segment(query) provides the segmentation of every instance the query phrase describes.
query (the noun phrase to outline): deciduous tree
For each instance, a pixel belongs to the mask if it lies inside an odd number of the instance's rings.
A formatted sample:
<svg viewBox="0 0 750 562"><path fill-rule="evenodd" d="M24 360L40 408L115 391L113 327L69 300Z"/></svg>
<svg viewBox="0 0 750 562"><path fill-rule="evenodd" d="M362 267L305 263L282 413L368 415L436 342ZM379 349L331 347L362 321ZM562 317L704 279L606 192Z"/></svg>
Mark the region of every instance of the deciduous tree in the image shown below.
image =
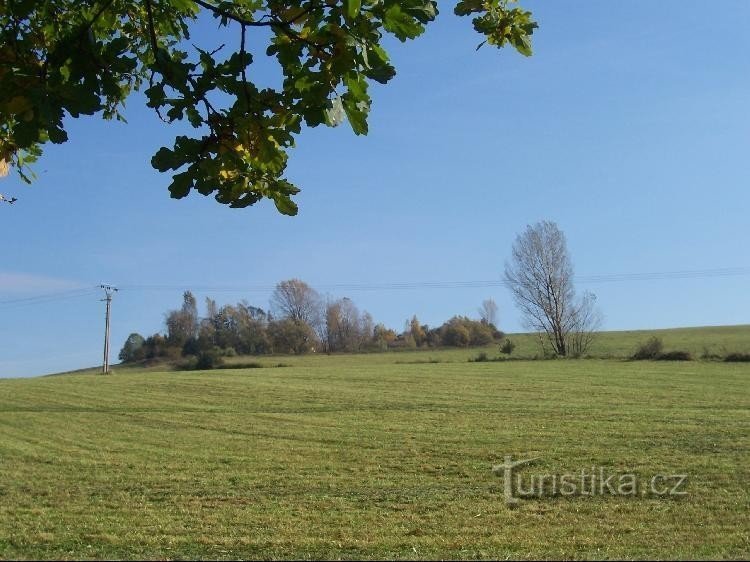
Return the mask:
<svg viewBox="0 0 750 562"><path fill-rule="evenodd" d="M543 221L529 227L517 237L512 249L512 258L505 266L505 279L522 314L527 327L542 335L540 340L549 344L554 352L560 356L584 354L593 337L594 331L598 326L599 313L595 308L595 299L591 293L586 293L582 299L577 301L573 281L573 269L567 247L565 235L554 222Z"/></svg>
<svg viewBox="0 0 750 562"><path fill-rule="evenodd" d="M233 207L249 207L263 198L272 199L280 212L292 215L298 211L291 197L300 190L285 177L288 155L303 127L334 126L347 119L356 135L367 134L371 101L369 87L374 81L385 85L396 73L383 44L388 35L403 42L418 37L438 13L437 2L427 0L101 0L5 0L0 11L0 174L11 164L27 182L33 177L27 166L39 157L44 144L67 142L68 119L95 115L124 120L123 104L135 91L142 91L148 104L166 124L186 120L195 132L177 136L172 146L159 149L150 162L159 172L171 172L170 196L181 199L194 190ZM511 0L459 0L454 14L473 17L473 26L487 44L502 47L509 44L524 55L531 55L530 37L537 26L530 14ZM275 57L282 79L279 83L258 81L252 65L259 57ZM200 18L213 17L221 30L214 43L197 45L193 33Z"/></svg>
<svg viewBox="0 0 750 562"><path fill-rule="evenodd" d="M288 318L270 322L268 328L268 333L272 343L274 352L287 353L303 354L314 350L317 340L314 330L304 321Z"/></svg>
<svg viewBox="0 0 750 562"><path fill-rule="evenodd" d="M143 336L137 333L131 333L128 337L119 354L120 361L127 363L144 359L146 355L146 350L144 346L146 340Z"/></svg>
<svg viewBox="0 0 750 562"><path fill-rule="evenodd" d="M314 328L323 324L323 302L318 292L303 281L296 279L290 279L278 283L271 297L271 311L276 318L286 318L303 322Z"/></svg>
<svg viewBox="0 0 750 562"><path fill-rule="evenodd" d="M174 310L168 313L165 321L167 328L167 339L170 345L181 348L187 341L196 337L198 333L198 318L197 303L193 294L189 291L185 291L183 295L183 302L182 307L178 310Z"/></svg>
<svg viewBox="0 0 750 562"><path fill-rule="evenodd" d="M480 317L482 321L489 325L497 327L497 313L498 309L497 305L494 300L490 298L483 301L481 306L479 310Z"/></svg>

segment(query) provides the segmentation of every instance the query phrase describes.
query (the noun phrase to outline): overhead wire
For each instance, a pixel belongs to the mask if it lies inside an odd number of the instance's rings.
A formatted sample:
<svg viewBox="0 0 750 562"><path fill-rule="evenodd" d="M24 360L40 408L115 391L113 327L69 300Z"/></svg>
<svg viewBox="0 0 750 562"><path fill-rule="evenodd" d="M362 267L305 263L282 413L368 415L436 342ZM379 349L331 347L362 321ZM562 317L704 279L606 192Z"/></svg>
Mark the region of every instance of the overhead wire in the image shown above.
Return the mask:
<svg viewBox="0 0 750 562"><path fill-rule="evenodd" d="M83 287L79 288L62 291L12 299L0 300L0 308L12 308L51 302L57 301L61 301L88 296L95 294L97 287Z"/></svg>
<svg viewBox="0 0 750 562"><path fill-rule="evenodd" d="M448 289L467 289L507 287L508 283L502 279L488 280L416 281L335 283L315 285L316 289L323 292L366 291L433 290ZM719 278L750 275L750 267L729 267L708 269L629 273L599 274L576 276L574 282L584 284L592 284L626 282L641 282L667 280L698 279ZM187 291L225 293L269 293L275 289L276 284L238 285L207 285L191 284L169 285L125 284L119 286L119 291L130 292L153 291ZM97 294L100 290L99 284L56 292L4 300L0 300L0 309L20 307L74 299Z"/></svg>
<svg viewBox="0 0 750 562"><path fill-rule="evenodd" d="M750 267L734 267L728 268L655 272L583 275L574 277L574 282L585 284L683 279L700 279L750 275ZM388 282L315 284L316 289L324 291L375 291L400 290L445 289L507 287L508 283L501 279L489 280ZM205 285L135 285L121 285L121 290L138 291L165 291L188 290L203 292L272 292L276 284L260 285L209 286Z"/></svg>

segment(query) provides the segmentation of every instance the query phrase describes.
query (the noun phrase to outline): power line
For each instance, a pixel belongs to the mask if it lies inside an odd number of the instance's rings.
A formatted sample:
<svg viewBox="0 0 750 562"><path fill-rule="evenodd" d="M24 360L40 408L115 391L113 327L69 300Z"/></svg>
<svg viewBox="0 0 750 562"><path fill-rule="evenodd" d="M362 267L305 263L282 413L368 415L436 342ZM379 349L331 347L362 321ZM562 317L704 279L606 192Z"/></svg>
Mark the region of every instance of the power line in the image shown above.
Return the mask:
<svg viewBox="0 0 750 562"><path fill-rule="evenodd" d="M595 284L625 282L644 282L670 280L721 278L750 275L750 267L731 267L710 269L630 273L600 274L577 276L573 281L583 284ZM319 291L380 291L468 289L506 287L507 283L501 279L488 280L440 281L406 281L363 283L339 283L314 285ZM271 293L277 284L240 285L230 286L200 285L157 285L133 284L120 286L118 290L130 292L155 291L166 291L170 292L191 290L201 292L226 293ZM74 299L93 295L102 288L98 285L45 294L0 301L0 308L13 308Z"/></svg>
<svg viewBox="0 0 750 562"><path fill-rule="evenodd" d="M92 295L99 287L87 287L63 291L14 299L0 301L0 307L7 308L30 305L55 301L59 301L77 298Z"/></svg>
<svg viewBox="0 0 750 562"><path fill-rule="evenodd" d="M573 281L584 284L689 279L702 279L750 275L750 267L735 267L728 268L658 272L604 274L577 276ZM458 289L507 287L507 283L502 279L491 280L399 282L359 283L345 283L314 285L319 291L375 291L398 290L447 289ZM124 285L120 288L129 291L179 291L190 290L204 292L272 292L275 285L217 286L195 285Z"/></svg>

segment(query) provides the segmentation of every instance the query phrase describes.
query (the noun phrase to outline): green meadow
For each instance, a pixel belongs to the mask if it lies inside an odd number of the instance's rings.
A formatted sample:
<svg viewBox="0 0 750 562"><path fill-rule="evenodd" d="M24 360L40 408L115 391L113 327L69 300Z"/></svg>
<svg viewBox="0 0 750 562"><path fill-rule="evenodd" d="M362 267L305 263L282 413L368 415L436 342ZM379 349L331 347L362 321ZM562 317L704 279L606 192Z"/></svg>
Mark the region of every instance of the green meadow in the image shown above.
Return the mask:
<svg viewBox="0 0 750 562"><path fill-rule="evenodd" d="M649 332L603 333L591 354L611 359L469 362L478 350L450 350L331 356L257 358L262 367L185 372L116 367L113 376L96 375L93 371L30 379L0 379L0 557L29 559L72 558L227 559L454 558L667 558L734 559L750 557L750 363L639 361L622 360ZM503 478L491 470L508 455L516 459L539 458L520 474L566 474L601 466L611 474L634 474L643 483L656 475L687 474L683 496L643 494L544 495L505 505ZM666 349L684 349L699 357L705 346L745 352L750 345L750 327L673 330L662 334ZM533 356L533 338L511 335L519 344L514 356Z"/></svg>

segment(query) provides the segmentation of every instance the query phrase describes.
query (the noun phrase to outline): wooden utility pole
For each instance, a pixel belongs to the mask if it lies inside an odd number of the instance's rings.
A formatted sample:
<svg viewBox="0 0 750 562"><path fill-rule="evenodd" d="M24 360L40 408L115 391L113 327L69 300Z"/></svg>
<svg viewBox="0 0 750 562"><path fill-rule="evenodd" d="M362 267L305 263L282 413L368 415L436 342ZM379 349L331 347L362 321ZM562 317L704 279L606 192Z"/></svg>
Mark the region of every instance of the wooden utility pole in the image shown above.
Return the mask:
<svg viewBox="0 0 750 562"><path fill-rule="evenodd" d="M115 287L108 285L101 285L101 287L105 292L105 298L101 300L106 302L105 338L104 345L104 352L102 374L109 374L109 350L110 328L110 316L112 296L118 289Z"/></svg>

